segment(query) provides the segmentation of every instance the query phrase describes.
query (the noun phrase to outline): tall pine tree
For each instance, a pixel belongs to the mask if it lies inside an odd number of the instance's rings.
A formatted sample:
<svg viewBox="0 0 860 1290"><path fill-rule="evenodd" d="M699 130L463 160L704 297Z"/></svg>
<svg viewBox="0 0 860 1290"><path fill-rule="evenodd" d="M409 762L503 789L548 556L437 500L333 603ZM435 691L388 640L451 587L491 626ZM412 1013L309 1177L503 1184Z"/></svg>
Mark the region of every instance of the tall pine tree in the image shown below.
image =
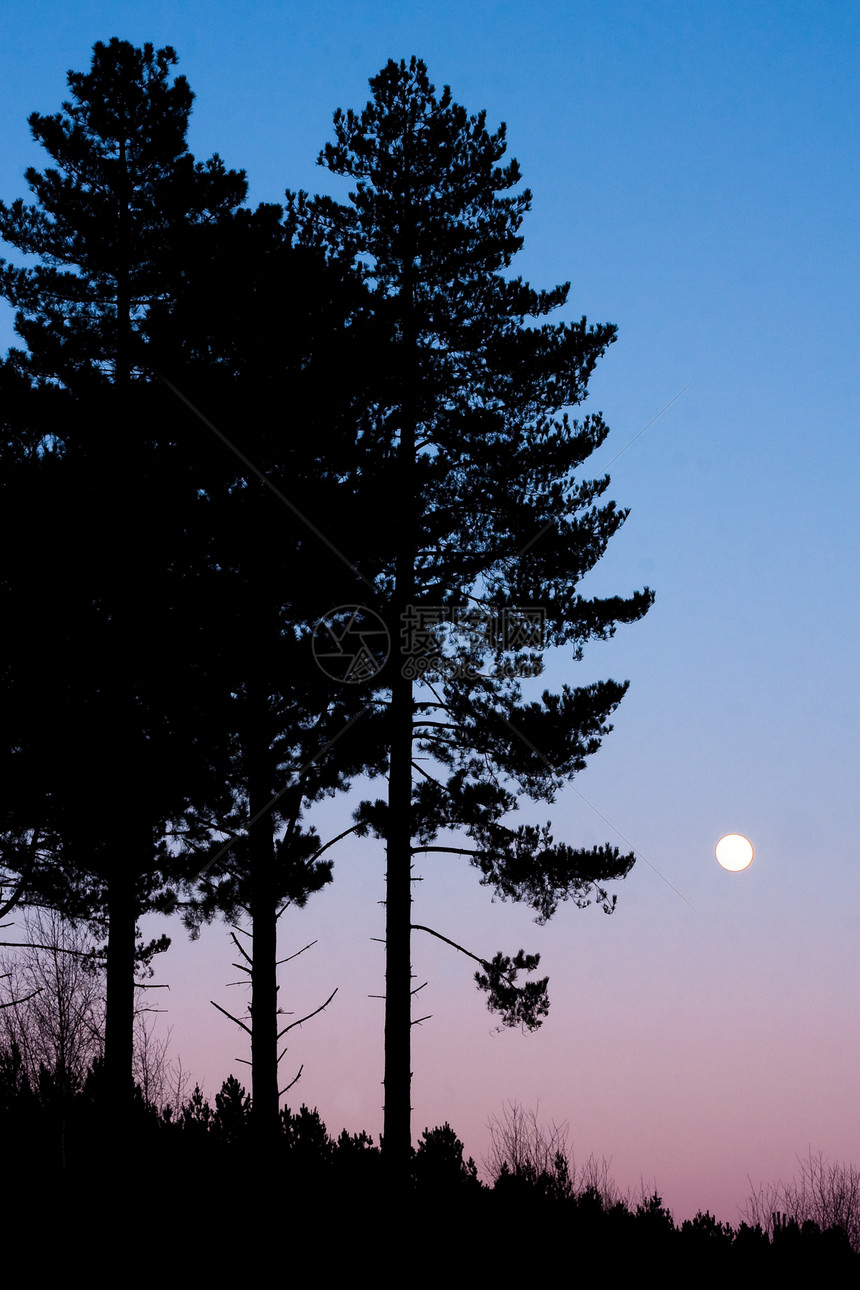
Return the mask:
<svg viewBox="0 0 860 1290"><path fill-rule="evenodd" d="M199 535L193 575L216 610L204 649L221 692L218 741L230 749L224 772L229 814L189 813L181 832L206 871L196 899L185 910L192 929L217 912L245 923L251 940L236 941L250 985L249 1015L232 1019L251 1033L252 1129L264 1154L279 1131L278 917L287 906L300 907L331 878L331 852L306 818L315 801L344 787L348 775L365 767L366 747L361 743L363 696L348 687L336 690L314 664L307 640L319 607L319 584L338 598L353 598L362 581L333 547L348 545L352 526L341 500L340 480L353 462L353 415L366 359L357 325L365 295L355 272L317 247L294 245L279 207L265 206L241 212L200 240L177 296L155 311L150 319L151 360L185 406L178 421L198 448L192 528Z"/></svg>
<svg viewBox="0 0 860 1290"><path fill-rule="evenodd" d="M68 73L70 98L54 116L31 115L32 136L44 146L55 166L25 174L37 202L0 205L0 238L40 262L33 268L0 263L0 292L16 309L16 329L28 348L10 352L5 379L30 385L16 410L16 442L30 444L4 479L4 566L0 585L16 626L16 646L3 658L14 696L3 750L20 782L26 781L30 816L9 819L14 839L54 840L39 878L42 899L63 900L69 913L104 919L107 925L107 993L105 1068L110 1102L119 1116L131 1101L135 965L147 952L135 942L138 917L161 898L171 877L171 859L161 841L168 821L212 788L205 671L198 660L181 576L188 506L197 494L186 457L165 423L146 371L146 321L152 308L174 291L195 230L228 216L246 197L245 175L226 170L218 157L196 164L184 141L193 97L183 76L172 78L175 52L113 40L95 45L89 73Z"/></svg>
<svg viewBox="0 0 860 1290"><path fill-rule="evenodd" d="M627 514L601 500L609 479L581 480L574 473L609 432L597 412L572 421L565 410L583 402L593 366L616 336L614 326L537 322L566 303L568 284L543 293L505 274L522 241L518 230L531 202L515 161L503 166L505 131L488 132L484 113L470 117L446 89L437 97L422 61L390 62L371 83L372 98L362 113L335 113L335 139L321 154L320 163L354 183L348 207L327 199L294 204L296 219L354 252L364 272L382 334L376 394L363 411L358 436L362 476L379 480L388 494L389 559L375 586L394 638L418 628L425 642L406 646L377 679L390 694L385 717L389 788L387 802L365 803L357 818L387 843L384 1149L396 1177L406 1169L410 1150L411 1004L412 863L415 853L451 849L466 854L498 896L528 901L543 920L566 898L586 905L594 888L607 912L614 903L602 884L627 873L634 859L608 846L586 851L554 840L549 826L512 828L505 819L520 794L548 801L597 749L626 686L610 681L524 702L517 678L497 665L526 653L538 668L541 645L567 647L578 658L586 641L611 637L617 623L640 619L653 600L647 589L624 598L586 599L577 588ZM508 1024L537 1025L546 1009L546 981L519 984L518 972L537 967L537 955L480 959L478 981ZM544 641L492 640L467 624L464 607L480 607L487 622L530 606L545 612ZM452 652L451 635L472 669L432 665L422 681L419 659ZM436 844L440 831L461 828L470 841L462 846ZM415 761L415 742L438 773Z"/></svg>

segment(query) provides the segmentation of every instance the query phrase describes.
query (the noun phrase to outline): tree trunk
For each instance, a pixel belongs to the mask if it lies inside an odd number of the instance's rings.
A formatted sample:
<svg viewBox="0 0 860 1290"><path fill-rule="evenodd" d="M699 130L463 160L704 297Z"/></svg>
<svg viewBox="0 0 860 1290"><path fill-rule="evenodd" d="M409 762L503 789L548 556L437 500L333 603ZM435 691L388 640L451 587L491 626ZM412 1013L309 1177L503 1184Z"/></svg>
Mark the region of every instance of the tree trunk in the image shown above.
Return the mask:
<svg viewBox="0 0 860 1290"><path fill-rule="evenodd" d="M133 1092L133 1063L135 936L138 912L135 889L136 854L125 856L121 845L111 859L107 887L108 937L106 972L105 1050L104 1057L107 1108L116 1136L113 1142L121 1149L127 1133ZM128 403L129 366L128 339L130 320L129 269L128 265L130 229L126 140L121 138L118 193L118 246L116 270L116 351L114 379L119 415L119 440L116 446L125 466L134 458L134 446L129 441L125 414ZM115 609L115 622L119 639L117 658L127 661L132 657L129 647L131 636L128 582L118 590L120 603ZM127 517L116 504L113 540L124 546L128 556L133 548L128 532ZM151 856L143 856L144 867L151 863Z"/></svg>
<svg viewBox="0 0 860 1290"><path fill-rule="evenodd" d="M135 936L138 909L135 896L134 857L118 857L108 877L107 908L109 924L106 969L106 996L104 1064L106 1107L112 1140L120 1153L124 1150L133 1092L133 1059Z"/></svg>
<svg viewBox="0 0 860 1290"><path fill-rule="evenodd" d="M389 811L386 884L386 961L384 1154L390 1183L396 1187L407 1183L411 1162L411 943L412 788L413 682L402 675L396 647L391 696L391 732L389 756ZM417 370L413 304L412 237L407 211L404 226L403 276L401 286L401 438L399 456L400 499L394 607L402 622L389 624L394 641L400 641L400 628L414 599L417 528L415 512L416 488L416 410Z"/></svg>
<svg viewBox="0 0 860 1290"><path fill-rule="evenodd" d="M265 812L250 827L249 835L251 884L250 909L252 928L251 1008L252 1130L257 1150L265 1155L277 1136L279 1104L277 1046L277 904L274 880L274 838L272 812L266 809L273 796L269 728L265 695L250 682L251 721L249 735L249 810L251 820L260 812Z"/></svg>
<svg viewBox="0 0 860 1290"><path fill-rule="evenodd" d="M412 726L413 714L411 681L396 675L392 689L390 762L389 777L389 826L387 842L386 903L385 1067L384 1076L385 1099L383 1148L389 1177L396 1186L408 1173L411 1154L411 861Z"/></svg>
<svg viewBox="0 0 860 1290"><path fill-rule="evenodd" d="M129 181L126 138L121 138L119 146L120 157L118 203L118 258L116 274L116 348L114 381L123 401L127 396L130 379L131 296L129 263L130 259L131 225L129 205Z"/></svg>

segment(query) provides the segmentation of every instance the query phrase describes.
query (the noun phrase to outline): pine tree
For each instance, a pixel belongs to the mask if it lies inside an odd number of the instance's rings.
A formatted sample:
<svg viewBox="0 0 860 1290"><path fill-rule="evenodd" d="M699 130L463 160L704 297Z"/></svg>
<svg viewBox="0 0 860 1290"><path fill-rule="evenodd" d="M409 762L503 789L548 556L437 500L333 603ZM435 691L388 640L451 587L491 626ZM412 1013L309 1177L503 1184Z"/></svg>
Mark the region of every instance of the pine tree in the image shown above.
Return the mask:
<svg viewBox="0 0 860 1290"><path fill-rule="evenodd" d="M4 755L26 792L27 819L18 806L6 822L19 851L39 849L41 899L62 901L68 913L107 921L106 1078L118 1113L130 1101L135 967L167 942L136 945L137 917L158 903L171 879L171 859L161 842L167 822L211 783L206 726L205 677L195 659L183 580L175 575L186 540L185 518L195 493L183 454L165 426L146 371L146 320L154 305L174 291L194 231L229 214L246 197L245 175L226 170L217 156L199 165L187 151L185 136L193 97L183 76L170 79L176 53L115 40L95 45L90 72L67 74L71 97L54 116L30 116L32 135L46 148L56 167L25 173L37 204L0 205L0 236L20 252L40 257L35 269L0 263L0 293L16 307L16 329L28 349L10 351L3 378L24 393L13 413L12 469L4 476L4 566L0 583L17 637L2 661L12 697Z"/></svg>
<svg viewBox="0 0 860 1290"><path fill-rule="evenodd" d="M512 828L505 820L520 794L548 801L597 749L626 686L610 681L524 702L516 672L526 661L537 673L543 645L567 647L578 658L587 640L610 638L617 623L637 621L652 604L650 590L611 599L585 599L577 588L627 514L600 500L609 480L578 480L574 472L609 433L599 413L572 421L565 410L582 402L593 367L615 337L614 326L538 322L567 301L568 284L541 293L505 273L522 241L518 230L531 202L515 161L502 166L506 131L487 132L484 113L470 117L445 88L437 98L422 61L390 62L371 83L372 99L362 113L335 113L335 141L324 148L320 162L355 185L347 207L328 199L292 199L295 221L352 250L365 271L380 334L376 392L363 411L357 439L361 479L374 478L388 495L389 559L376 580L376 608L384 608L394 638L408 636L402 651L375 680L391 694L385 718L389 787L387 802L365 803L357 818L386 842L385 1152L396 1175L404 1176L410 1153L411 931L412 860L416 852L454 850L466 855L497 896L528 901L542 921L566 898L587 905L592 888L608 913L614 904L603 884L628 873L634 859L608 846L586 851L554 840L549 826ZM537 967L538 955L483 957L477 979L506 1023L535 1027L547 1010L546 980L519 984L519 973ZM526 606L545 614L543 640L492 639L486 625L505 616L521 630ZM440 831L463 829L470 845L438 845ZM416 739L421 754L434 760L441 777L413 758Z"/></svg>
<svg viewBox="0 0 860 1290"><path fill-rule="evenodd" d="M299 907L331 880L333 854L306 818L314 802L346 787L349 774L365 768L368 752L349 731L363 714L364 698L346 687L337 693L314 663L307 641L319 608L319 583L336 597L353 598L360 579L334 546L350 541L348 508L340 508L340 478L354 458L349 410L358 395L364 359L355 324L363 303L362 285L349 265L327 260L321 248L294 244L280 207L265 205L253 212L241 211L198 242L179 292L150 319L151 360L185 406L180 423L198 445L193 529L200 535L194 567L216 609L204 651L223 698L218 710L219 738L230 750L224 773L230 812L189 814L181 829L185 845L195 848L205 872L199 893L184 910L192 931L217 912L251 934L233 938L251 991L248 1016L228 1015L251 1036L253 1138L265 1155L280 1132L278 1067L283 1036L295 1024L278 1021L277 921L287 907Z"/></svg>

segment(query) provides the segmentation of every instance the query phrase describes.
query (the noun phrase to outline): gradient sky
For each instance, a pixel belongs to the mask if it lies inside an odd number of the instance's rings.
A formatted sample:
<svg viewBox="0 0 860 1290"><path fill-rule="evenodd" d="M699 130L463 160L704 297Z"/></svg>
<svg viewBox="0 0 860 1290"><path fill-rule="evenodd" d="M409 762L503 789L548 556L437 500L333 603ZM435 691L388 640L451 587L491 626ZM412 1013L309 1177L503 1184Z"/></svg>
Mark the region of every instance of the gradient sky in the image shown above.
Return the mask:
<svg viewBox="0 0 860 1290"><path fill-rule="evenodd" d="M285 188L343 192L315 163L336 107L363 107L371 77L391 57L422 56L433 81L494 126L502 119L534 200L516 270L540 288L572 280L567 317L618 323L619 339L596 369L589 407L602 410L613 432L587 473L612 473L610 494L632 513L583 590L624 594L648 583L658 596L646 620L589 649L583 662L551 658L549 681L631 680L611 737L551 811L524 805L523 819L552 819L558 835L580 844L629 841L640 856L612 916L565 907L542 929L524 909L492 902L469 868L452 856L422 861L414 916L479 952L540 950L554 1002L540 1033L496 1032L463 956L417 935L414 956L427 1022L414 1030L414 1132L449 1119L478 1163L488 1150L487 1119L514 1098L546 1120L567 1121L576 1159L605 1154L622 1189L652 1180L678 1219L705 1208L734 1222L753 1182L791 1176L808 1148L860 1164L858 991L858 634L857 169L858 5L844 2L653 3L474 0L473 4L344 2L32 2L24 9L4 3L0 63L0 197L26 196L23 168L47 162L28 134L27 114L58 111L68 70L87 71L96 39L173 44L196 98L188 142L199 160L216 151L249 174L251 202L280 200ZM334 886L282 922L282 954L319 942L282 973L282 1003L302 1015L339 987L329 1011L292 1035L282 1082L305 1064L292 1099L318 1106L330 1129L381 1130L382 1026L382 936L383 852L369 841L338 851ZM217 925L191 946L180 929L159 968L174 1053L212 1095L246 1052L243 1039L208 1003L242 1008L227 932ZM745 832L757 850L750 870L728 875L713 859L718 837ZM346 799L318 817L324 838L350 822ZM12 343L10 310L1 307L0 345Z"/></svg>

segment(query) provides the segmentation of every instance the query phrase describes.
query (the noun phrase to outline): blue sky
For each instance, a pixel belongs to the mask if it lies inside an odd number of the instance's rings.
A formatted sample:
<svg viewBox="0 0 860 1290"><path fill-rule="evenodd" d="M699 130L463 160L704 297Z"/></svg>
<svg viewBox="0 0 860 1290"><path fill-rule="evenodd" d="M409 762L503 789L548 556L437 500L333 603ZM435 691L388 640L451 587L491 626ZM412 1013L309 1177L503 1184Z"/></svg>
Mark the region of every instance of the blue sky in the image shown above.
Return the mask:
<svg viewBox="0 0 860 1290"><path fill-rule="evenodd" d="M599 408L614 431L589 468L600 475L612 460L610 495L632 512L585 589L620 593L651 584L658 598L647 619L588 651L582 663L548 659L549 680L577 684L608 676L632 681L603 750L550 812L558 833L585 843L629 839L643 858L620 889L616 915L562 908L548 928L535 928L524 910L493 904L461 862L426 863L415 916L481 951L539 949L551 978L552 1012L539 1035L495 1034L465 962L436 943L415 946L430 1021L415 1032L415 1131L448 1118L478 1160L487 1148L486 1119L512 1097L569 1126L577 1154L607 1154L623 1187L651 1177L680 1217L706 1206L732 1220L752 1180L790 1174L808 1146L860 1162L856 1109L858 941L858 616L857 104L859 9L855 4L769 3L432 3L53 3L37 0L24 10L5 5L0 71L0 197L26 196L23 168L46 163L25 125L28 113L58 110L68 69L86 70L96 39L173 44L196 97L189 142L198 159L215 152L249 174L251 202L280 200L285 188L344 192L316 163L336 107L363 107L369 78L391 57L422 56L435 83L494 126L502 119L534 200L515 269L539 288L572 281L565 317L618 323L620 337L596 369L588 407ZM283 923L284 954L317 937L283 982L282 992L306 1011L341 986L327 1014L295 1034L289 1059L306 1065L299 1092L333 1127L380 1129L381 1029L381 946L382 854L367 842L338 857L334 887ZM189 947L180 932L159 973L169 983L173 1048L213 1094L244 1050L208 1000L236 1006L225 930L215 927ZM725 875L712 858L718 836L743 831L757 847L752 868ZM333 833L352 808L343 801L319 825ZM6 309L0 311L0 344L12 343Z"/></svg>

